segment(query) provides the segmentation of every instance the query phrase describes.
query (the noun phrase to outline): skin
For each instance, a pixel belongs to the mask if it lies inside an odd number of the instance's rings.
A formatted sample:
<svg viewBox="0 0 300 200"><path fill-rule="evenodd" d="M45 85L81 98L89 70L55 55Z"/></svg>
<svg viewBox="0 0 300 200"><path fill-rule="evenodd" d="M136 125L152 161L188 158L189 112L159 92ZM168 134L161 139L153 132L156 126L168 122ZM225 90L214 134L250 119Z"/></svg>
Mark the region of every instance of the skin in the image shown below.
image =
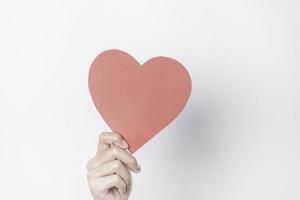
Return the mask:
<svg viewBox="0 0 300 200"><path fill-rule="evenodd" d="M128 200L132 187L132 179L131 172L138 173L142 170L141 169L136 159L127 150L129 146L122 136L117 133L111 132L103 132L99 137L97 152L95 156L87 163L87 167L88 171L87 174L88 184L91 192L93 196L94 200Z"/></svg>

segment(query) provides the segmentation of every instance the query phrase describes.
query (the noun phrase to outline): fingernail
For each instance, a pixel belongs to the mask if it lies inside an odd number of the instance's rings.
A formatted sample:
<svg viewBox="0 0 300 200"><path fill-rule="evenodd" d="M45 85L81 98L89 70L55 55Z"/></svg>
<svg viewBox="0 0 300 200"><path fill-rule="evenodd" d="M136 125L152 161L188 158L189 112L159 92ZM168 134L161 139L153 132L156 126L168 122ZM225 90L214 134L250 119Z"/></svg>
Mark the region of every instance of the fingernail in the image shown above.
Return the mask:
<svg viewBox="0 0 300 200"><path fill-rule="evenodd" d="M121 145L125 148L127 149L129 146L125 140L122 140Z"/></svg>

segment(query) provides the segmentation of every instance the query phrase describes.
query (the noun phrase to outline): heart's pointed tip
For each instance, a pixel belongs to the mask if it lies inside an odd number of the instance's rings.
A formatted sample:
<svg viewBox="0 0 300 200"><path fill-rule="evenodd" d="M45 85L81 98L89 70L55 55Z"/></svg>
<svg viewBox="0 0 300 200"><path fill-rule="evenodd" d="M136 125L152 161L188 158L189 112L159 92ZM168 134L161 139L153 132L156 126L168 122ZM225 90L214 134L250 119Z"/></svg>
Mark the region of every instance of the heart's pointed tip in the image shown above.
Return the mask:
<svg viewBox="0 0 300 200"><path fill-rule="evenodd" d="M136 149L129 148L128 151L132 154L136 152L138 150Z"/></svg>
<svg viewBox="0 0 300 200"><path fill-rule="evenodd" d="M178 116L184 108L190 97L192 86L191 76L186 68L181 63L174 59L161 56L160 59L151 59L145 63L149 67L142 73L136 73L140 68L141 65L130 54L118 49L109 49L99 54L95 59L90 68L88 82L89 80L89 88L92 99L99 113L106 123L113 129L126 133L136 129L135 124L144 126L141 130L146 133L138 136L143 138L138 140L134 137L128 137L129 148L128 151L133 154L158 132L152 132L154 126L155 130L160 130L166 126ZM148 95L149 93L158 94L164 93L157 93L157 90L166 91L176 91L167 95L162 95L158 100ZM154 116L152 121L143 121L143 118L136 118L137 113L146 113L146 116ZM172 106L167 113L161 109L151 109L161 107L157 105L165 105L169 106L171 102L177 100L177 103L171 104ZM144 100L146 106L136 107L136 101L132 101L132 97ZM133 83L139 83L143 79L145 87L140 91L140 87L132 87ZM161 78L161 74L173 74L172 79L168 78ZM167 80L172 80L180 84L168 84ZM151 74L151 79L147 78L139 79L143 75L148 78ZM177 89L173 85L181 85ZM158 86L153 88L153 82ZM126 117L122 114L126 112ZM160 66L169 66L168 68ZM136 121L130 121L131 118ZM147 71L148 76L145 75Z"/></svg>

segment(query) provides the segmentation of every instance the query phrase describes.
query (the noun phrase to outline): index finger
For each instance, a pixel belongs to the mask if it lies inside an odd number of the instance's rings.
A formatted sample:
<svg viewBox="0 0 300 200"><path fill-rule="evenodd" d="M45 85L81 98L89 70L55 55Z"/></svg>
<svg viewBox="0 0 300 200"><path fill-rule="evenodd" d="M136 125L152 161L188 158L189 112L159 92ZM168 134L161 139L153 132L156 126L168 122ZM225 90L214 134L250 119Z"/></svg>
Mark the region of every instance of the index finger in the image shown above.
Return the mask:
<svg viewBox="0 0 300 200"><path fill-rule="evenodd" d="M126 149L130 146L127 143L120 134L113 132L102 132L100 136L99 137L97 153L99 153L110 148L112 144L115 145L116 145L122 148Z"/></svg>

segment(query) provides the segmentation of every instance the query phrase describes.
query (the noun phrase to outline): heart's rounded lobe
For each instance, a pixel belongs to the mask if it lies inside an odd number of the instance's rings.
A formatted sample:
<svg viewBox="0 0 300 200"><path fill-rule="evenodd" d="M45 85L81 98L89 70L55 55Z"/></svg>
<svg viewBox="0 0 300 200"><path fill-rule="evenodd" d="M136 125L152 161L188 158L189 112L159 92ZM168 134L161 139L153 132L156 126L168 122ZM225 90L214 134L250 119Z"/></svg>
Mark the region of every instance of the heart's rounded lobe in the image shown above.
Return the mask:
<svg viewBox="0 0 300 200"><path fill-rule="evenodd" d="M118 50L107 50L98 55L91 65L89 73L89 89L94 103L98 111L104 120L113 131L121 134L129 144L129 151L133 153L148 141L161 130L169 124L183 109L191 93L191 79L187 70L177 61L173 59L165 57L156 57L149 60L142 65L137 62L134 58L125 52Z"/></svg>

